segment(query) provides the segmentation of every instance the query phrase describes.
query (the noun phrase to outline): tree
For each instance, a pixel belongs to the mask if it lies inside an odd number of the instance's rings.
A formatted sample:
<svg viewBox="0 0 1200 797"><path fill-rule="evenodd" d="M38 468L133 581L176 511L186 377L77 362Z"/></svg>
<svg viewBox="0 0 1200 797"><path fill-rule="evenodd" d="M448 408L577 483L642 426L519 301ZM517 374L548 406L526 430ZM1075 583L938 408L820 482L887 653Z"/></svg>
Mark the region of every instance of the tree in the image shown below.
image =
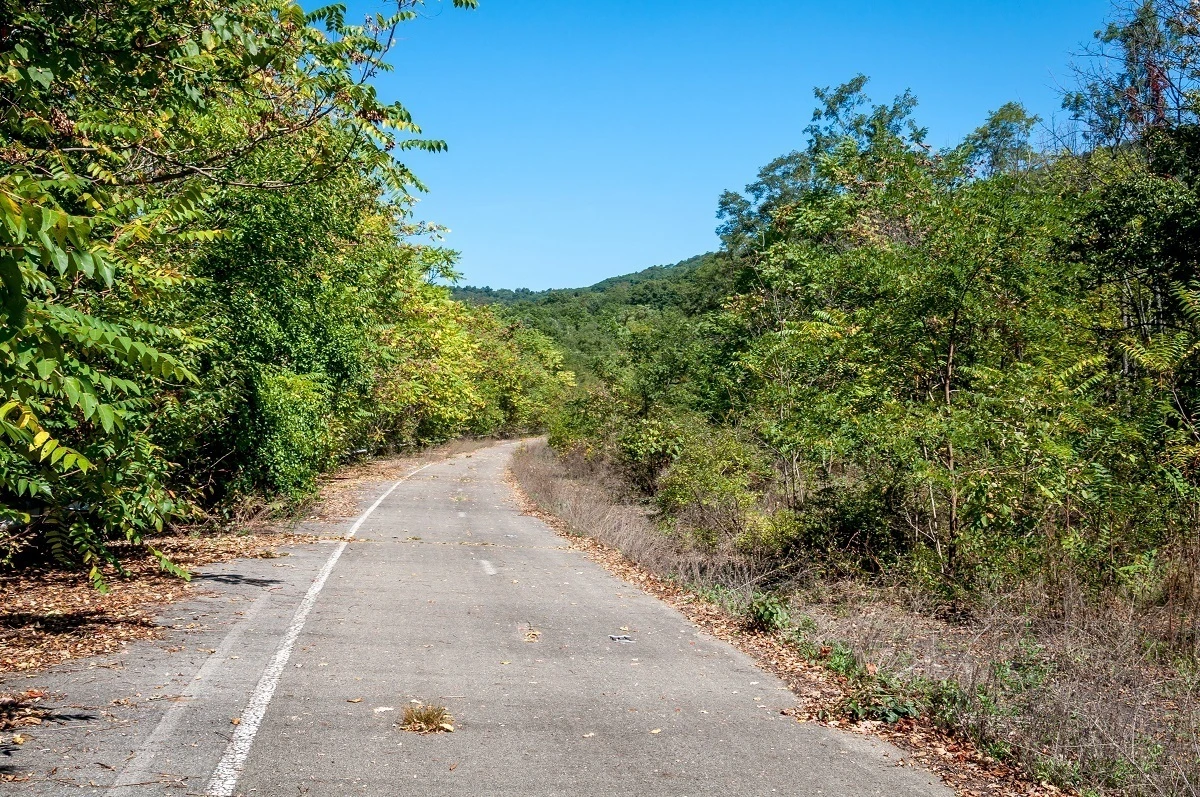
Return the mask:
<svg viewBox="0 0 1200 797"><path fill-rule="evenodd" d="M4 1L0 6L0 216L0 392L4 392L0 415L0 490L6 495L0 519L49 545L58 555L81 558L99 584L102 562L116 563L103 541L114 532L135 540L187 509L163 481L170 468L145 425L161 399L198 379L185 362L202 343L189 329L191 319L167 313L197 251L223 237L211 225L214 202L232 188L276 191L299 185L320 186L349 169L401 194L420 183L390 152L414 148L441 150L442 142L423 139L403 105L380 102L370 81L381 69L398 25L414 17L417 0L399 0L392 14L349 26L337 5L307 14L290 0L85 0L77 3ZM261 170L263 156L289 146L302 155ZM454 6L473 7L474 0L454 0Z"/></svg>
<svg viewBox="0 0 1200 797"><path fill-rule="evenodd" d="M1120 12L1116 19L1096 34L1096 44L1087 51L1078 71L1079 88L1065 95L1064 105L1085 127L1088 139L1094 145L1118 146L1143 139L1150 130L1196 124L1197 119L1200 75L1200 7L1188 0L1140 0Z"/></svg>

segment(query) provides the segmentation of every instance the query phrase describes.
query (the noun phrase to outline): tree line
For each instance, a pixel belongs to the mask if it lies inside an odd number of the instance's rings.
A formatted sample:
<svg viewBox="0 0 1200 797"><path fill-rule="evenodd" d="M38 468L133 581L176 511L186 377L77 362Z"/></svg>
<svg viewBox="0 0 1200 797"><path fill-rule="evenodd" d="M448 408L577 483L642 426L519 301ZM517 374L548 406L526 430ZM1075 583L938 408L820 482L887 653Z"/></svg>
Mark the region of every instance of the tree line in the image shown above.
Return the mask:
<svg viewBox="0 0 1200 797"><path fill-rule="evenodd" d="M112 540L139 542L172 523L219 511L244 495L264 493L294 500L310 492L317 475L355 453L371 453L458 436L534 429L572 379L547 336L452 300L442 282L454 276L455 254L440 244L438 227L414 220L411 193L424 187L396 156L410 150L442 151L445 143L424 137L403 105L380 100L374 85L400 26L416 18L420 0L400 0L389 13L352 25L339 5L307 12L291 0L3 0L0 7L0 521L0 561L12 565L46 554L87 570L98 585L119 566Z"/></svg>
<svg viewBox="0 0 1200 797"><path fill-rule="evenodd" d="M718 201L722 250L698 267L656 275L650 283L528 297L503 311L557 337L581 371L581 384L552 423L551 442L560 450L611 462L658 511L661 523L681 544L711 553L714 563L748 558L774 563L782 580L795 562L903 583L961 605L1000 594L1040 594L1050 614L1078 599L1096 606L1112 599L1165 610L1151 634L1192 652L1200 639L1200 123L1200 11L1190 2L1147 0L1098 33L1094 50L1080 61L1078 87L1064 98L1074 123L1052 131L1016 104L1003 105L955 147L930 147L912 94L874 102L863 76L815 93L817 106L803 146L768 163L744 192L726 192Z"/></svg>

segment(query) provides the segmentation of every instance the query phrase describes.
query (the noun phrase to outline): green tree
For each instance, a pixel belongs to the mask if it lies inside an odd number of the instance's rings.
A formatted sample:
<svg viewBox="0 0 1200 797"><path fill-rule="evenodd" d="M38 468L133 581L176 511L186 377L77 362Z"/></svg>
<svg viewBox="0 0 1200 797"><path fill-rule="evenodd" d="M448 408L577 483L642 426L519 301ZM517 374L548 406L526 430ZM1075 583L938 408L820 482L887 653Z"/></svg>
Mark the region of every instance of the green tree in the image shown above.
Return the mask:
<svg viewBox="0 0 1200 797"><path fill-rule="evenodd" d="M114 534L136 541L206 498L228 491L227 477L244 473L243 484L295 492L346 449L345 440L373 423L367 406L379 375L369 363L388 341L381 327L423 311L397 302L424 296L439 310L449 303L425 281L448 268L452 254L396 239L422 231L407 220L403 196L420 183L391 153L414 148L441 150L443 143L423 138L403 105L379 101L372 85L399 25L416 17L419 2L404 0L362 25L348 25L338 5L307 13L289 0L16 2L0 3L0 214L0 390L0 488L8 557L30 541L85 564L99 584L104 563L117 564L104 541ZM199 455L180 495L176 462L199 441ZM400 292L359 300L371 279L390 280Z"/></svg>

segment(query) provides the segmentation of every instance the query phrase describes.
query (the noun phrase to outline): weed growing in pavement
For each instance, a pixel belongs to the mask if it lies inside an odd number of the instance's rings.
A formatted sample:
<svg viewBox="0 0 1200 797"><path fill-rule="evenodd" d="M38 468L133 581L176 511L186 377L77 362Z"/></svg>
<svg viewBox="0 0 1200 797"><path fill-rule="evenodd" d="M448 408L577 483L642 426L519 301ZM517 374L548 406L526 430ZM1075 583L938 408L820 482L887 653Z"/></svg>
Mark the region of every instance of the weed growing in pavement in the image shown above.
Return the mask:
<svg viewBox="0 0 1200 797"><path fill-rule="evenodd" d="M400 728L406 731L423 734L454 732L453 717L445 707L420 704L408 706L404 709L402 721Z"/></svg>

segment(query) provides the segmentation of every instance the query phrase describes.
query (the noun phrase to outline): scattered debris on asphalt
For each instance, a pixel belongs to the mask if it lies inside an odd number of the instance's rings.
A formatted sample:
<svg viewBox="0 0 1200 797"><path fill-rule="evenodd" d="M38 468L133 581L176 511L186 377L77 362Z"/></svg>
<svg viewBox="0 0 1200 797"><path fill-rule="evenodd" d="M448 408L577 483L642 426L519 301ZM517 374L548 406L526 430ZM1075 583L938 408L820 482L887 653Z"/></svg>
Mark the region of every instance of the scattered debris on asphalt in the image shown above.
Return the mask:
<svg viewBox="0 0 1200 797"><path fill-rule="evenodd" d="M7 732L15 729L32 727L40 725L44 722L49 710L42 703L46 695L45 691L35 689L17 693L0 693L0 732Z"/></svg>

